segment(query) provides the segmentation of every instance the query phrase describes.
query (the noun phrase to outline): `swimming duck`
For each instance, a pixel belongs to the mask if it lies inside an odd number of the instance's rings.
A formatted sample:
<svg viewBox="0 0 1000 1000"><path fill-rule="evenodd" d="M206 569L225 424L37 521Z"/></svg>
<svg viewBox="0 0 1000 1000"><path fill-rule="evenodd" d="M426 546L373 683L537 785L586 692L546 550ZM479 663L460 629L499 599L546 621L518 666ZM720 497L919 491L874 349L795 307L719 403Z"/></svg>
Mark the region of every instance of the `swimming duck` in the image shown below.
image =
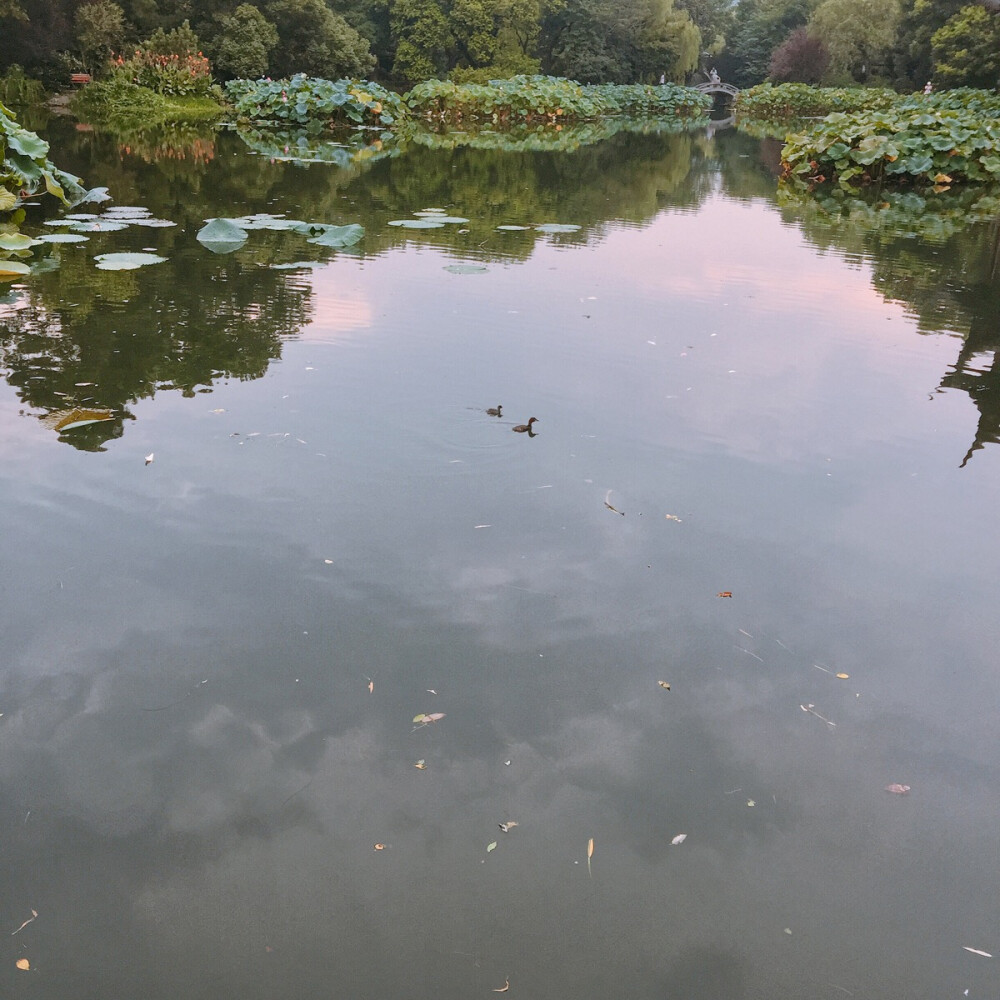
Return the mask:
<svg viewBox="0 0 1000 1000"><path fill-rule="evenodd" d="M499 417L503 414L501 412L502 408L502 404L498 404L496 408L490 408L485 411L487 415Z"/></svg>
<svg viewBox="0 0 1000 1000"><path fill-rule="evenodd" d="M532 426L534 422L537 422L538 418L531 416L527 424L516 425L512 428L514 432L521 433L533 433Z"/></svg>

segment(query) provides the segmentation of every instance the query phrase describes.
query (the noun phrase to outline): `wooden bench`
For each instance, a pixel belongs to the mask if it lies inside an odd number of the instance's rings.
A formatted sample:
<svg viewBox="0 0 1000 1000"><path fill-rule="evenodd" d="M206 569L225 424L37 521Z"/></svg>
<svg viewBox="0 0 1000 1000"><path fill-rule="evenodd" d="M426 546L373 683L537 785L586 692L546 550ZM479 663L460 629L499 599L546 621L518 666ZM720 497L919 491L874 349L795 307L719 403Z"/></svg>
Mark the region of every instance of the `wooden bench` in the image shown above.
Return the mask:
<svg viewBox="0 0 1000 1000"><path fill-rule="evenodd" d="M76 85L83 85L91 82L91 75L87 73L73 73L70 77L71 84Z"/></svg>

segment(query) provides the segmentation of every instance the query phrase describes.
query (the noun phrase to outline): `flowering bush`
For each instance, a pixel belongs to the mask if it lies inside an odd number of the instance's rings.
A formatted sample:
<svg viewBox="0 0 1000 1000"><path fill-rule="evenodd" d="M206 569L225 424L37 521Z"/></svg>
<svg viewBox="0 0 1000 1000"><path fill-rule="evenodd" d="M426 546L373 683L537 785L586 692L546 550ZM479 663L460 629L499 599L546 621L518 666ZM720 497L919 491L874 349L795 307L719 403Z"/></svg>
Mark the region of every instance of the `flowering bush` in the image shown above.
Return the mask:
<svg viewBox="0 0 1000 1000"><path fill-rule="evenodd" d="M195 55L161 54L145 49L136 49L130 57L119 55L111 61L112 76L123 79L161 94L171 96L206 96L212 84L211 68L208 58L199 52Z"/></svg>

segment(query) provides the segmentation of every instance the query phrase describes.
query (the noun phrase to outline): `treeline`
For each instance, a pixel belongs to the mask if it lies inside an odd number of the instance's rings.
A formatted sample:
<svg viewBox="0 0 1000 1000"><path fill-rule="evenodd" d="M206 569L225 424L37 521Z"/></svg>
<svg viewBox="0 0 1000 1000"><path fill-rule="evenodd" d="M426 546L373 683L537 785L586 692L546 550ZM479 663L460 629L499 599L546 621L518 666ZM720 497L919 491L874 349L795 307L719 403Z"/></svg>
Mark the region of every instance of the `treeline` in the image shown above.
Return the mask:
<svg viewBox="0 0 1000 1000"><path fill-rule="evenodd" d="M1000 0L677 0L253 0L89 0L0 0L0 73L15 64L52 86L65 84L70 72L86 71L99 76L111 57L141 47L187 55L205 52L217 77L282 77L298 72L329 78L366 76L404 87L431 77L469 82L541 72L588 82L683 82L703 78L711 66L742 88L764 81L821 83L829 85L882 84L913 90L929 80L937 87L967 86L991 89L1000 85Z"/></svg>

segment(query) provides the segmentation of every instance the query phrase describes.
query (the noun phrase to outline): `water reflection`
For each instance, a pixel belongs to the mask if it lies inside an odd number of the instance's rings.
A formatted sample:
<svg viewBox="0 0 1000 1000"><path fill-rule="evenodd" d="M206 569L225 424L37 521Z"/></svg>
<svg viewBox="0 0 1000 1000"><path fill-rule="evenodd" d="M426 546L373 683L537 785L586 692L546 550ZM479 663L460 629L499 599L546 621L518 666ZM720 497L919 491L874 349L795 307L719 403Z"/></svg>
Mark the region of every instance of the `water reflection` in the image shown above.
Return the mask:
<svg viewBox="0 0 1000 1000"><path fill-rule="evenodd" d="M32 959L38 996L255 997L486 995L510 979L512 995L686 997L987 994L988 970L963 964L962 945L987 946L995 914L995 638L988 628L996 597L990 459L956 472L971 414L961 393L928 396L973 328L954 372L968 379L996 331L996 231L955 232L944 245L808 218L776 203L769 159L756 141L729 131L714 136L623 134L561 154L425 142L344 170L246 155L236 135L215 136L212 156L157 157L94 134L70 134L75 171L180 224L173 229L119 232L60 252L60 267L15 288L0 320L6 377L3 488L6 558L0 819L7 833L7 928L40 913L7 947ZM254 232L240 251L216 257L193 238L205 217L263 211L367 227L364 243L344 254L305 244L297 234ZM151 242L169 261L137 272L96 272L92 254ZM434 205L468 217L469 224L406 234L386 223ZM105 409L117 419L59 432L76 450L51 440L66 416ZM496 232L498 223L575 222L578 233ZM532 442L510 430L533 413L542 419ZM449 262L475 260L486 274L448 274ZM444 712L438 724L414 728L415 714ZM913 785L911 796L886 795L890 780ZM49 423L15 419L22 403Z"/></svg>

